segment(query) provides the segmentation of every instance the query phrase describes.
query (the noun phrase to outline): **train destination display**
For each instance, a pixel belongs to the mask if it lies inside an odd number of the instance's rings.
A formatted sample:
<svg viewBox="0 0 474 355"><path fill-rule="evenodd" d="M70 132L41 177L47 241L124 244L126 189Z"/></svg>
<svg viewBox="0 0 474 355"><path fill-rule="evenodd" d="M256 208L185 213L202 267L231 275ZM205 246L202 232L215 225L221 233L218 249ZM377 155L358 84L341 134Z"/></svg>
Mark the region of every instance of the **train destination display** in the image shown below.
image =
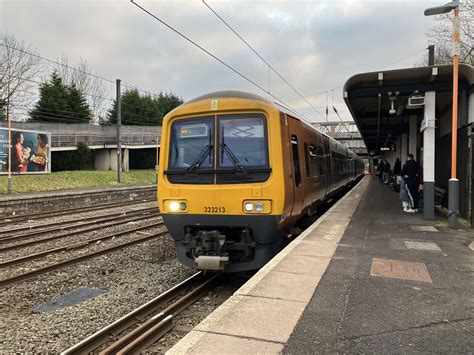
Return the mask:
<svg viewBox="0 0 474 355"><path fill-rule="evenodd" d="M8 174L9 155L11 154L11 170L12 174L38 174L51 172L51 155L50 144L51 136L49 132L21 130L15 129L11 129L11 150L8 149L8 128L0 128L0 175Z"/></svg>

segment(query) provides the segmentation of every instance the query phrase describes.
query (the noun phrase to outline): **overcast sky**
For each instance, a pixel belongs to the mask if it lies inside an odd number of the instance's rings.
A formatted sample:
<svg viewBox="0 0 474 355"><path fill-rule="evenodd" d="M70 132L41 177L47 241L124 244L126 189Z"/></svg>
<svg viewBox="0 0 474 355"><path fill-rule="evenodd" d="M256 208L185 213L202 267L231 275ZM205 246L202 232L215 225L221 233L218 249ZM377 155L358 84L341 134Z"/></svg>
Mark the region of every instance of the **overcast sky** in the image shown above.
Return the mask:
<svg viewBox="0 0 474 355"><path fill-rule="evenodd" d="M208 4L218 13L290 83L312 103L324 116L327 90L331 106L334 87L334 103L345 119L351 119L342 100L342 86L349 77L361 72L409 67L422 60L427 43L426 32L434 23L434 19L422 16L426 7L440 5L448 0L376 1L361 1L343 0L323 1L275 0L267 1L235 0L229 1L207 0ZM267 97L266 93L249 83L133 5L129 0L0 0L0 30L30 44L37 53L47 58L56 59L64 54L72 64L81 57L85 58L96 74L112 79L118 78L141 89L153 92L170 91L187 100L212 91L229 89L249 91ZM138 3L230 65L312 120L319 121L324 119L273 73L269 74L268 67L199 0L137 0ZM113 88L108 84L108 95L113 96ZM329 120L337 120L331 112Z"/></svg>

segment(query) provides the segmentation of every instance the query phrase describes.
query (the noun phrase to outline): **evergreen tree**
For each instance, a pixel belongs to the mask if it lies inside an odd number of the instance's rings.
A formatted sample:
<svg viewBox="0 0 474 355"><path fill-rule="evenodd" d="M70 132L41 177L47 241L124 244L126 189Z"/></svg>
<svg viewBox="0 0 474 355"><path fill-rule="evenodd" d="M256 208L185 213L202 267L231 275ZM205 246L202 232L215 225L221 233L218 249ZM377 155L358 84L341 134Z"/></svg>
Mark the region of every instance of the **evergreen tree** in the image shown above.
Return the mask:
<svg viewBox="0 0 474 355"><path fill-rule="evenodd" d="M161 92L156 100L162 111L164 116L175 108L183 104L183 100L181 99L177 96L171 93L165 93Z"/></svg>
<svg viewBox="0 0 474 355"><path fill-rule="evenodd" d="M53 71L50 81L42 84L40 87L40 98L33 109L29 113L30 117L29 121L64 123L88 123L91 118L91 112L85 98L74 85L68 86L64 85L63 81L56 71Z"/></svg>
<svg viewBox="0 0 474 355"><path fill-rule="evenodd" d="M74 83L67 87L68 99L69 110L74 113L74 116L78 116L84 122L89 122L92 117L92 113L90 108L85 97L77 87Z"/></svg>
<svg viewBox="0 0 474 355"><path fill-rule="evenodd" d="M157 98L152 97L149 95L141 95L136 88L132 90L128 90L123 93L121 99L122 103L121 112L121 120L122 124L135 125L161 125L164 115L184 102L179 98L172 94L165 94L161 93ZM107 114L108 123L116 124L117 120L117 104L115 100L112 107Z"/></svg>

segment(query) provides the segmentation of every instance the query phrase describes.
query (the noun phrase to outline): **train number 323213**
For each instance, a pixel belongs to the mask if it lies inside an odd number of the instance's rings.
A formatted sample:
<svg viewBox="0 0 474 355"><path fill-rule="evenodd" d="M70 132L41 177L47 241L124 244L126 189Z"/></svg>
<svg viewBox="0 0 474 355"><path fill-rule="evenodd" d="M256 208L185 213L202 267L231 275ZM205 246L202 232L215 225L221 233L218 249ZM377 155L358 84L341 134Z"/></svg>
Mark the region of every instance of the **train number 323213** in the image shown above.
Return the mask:
<svg viewBox="0 0 474 355"><path fill-rule="evenodd" d="M225 207L207 206L205 206L204 209L204 213L225 213Z"/></svg>

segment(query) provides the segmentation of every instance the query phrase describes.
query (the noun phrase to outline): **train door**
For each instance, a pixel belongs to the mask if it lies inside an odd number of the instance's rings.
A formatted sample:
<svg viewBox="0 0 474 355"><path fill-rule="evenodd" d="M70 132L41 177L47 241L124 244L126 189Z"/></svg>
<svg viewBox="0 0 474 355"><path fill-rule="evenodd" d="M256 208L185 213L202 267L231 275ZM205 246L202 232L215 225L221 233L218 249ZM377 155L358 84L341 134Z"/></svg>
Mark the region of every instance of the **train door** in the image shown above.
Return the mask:
<svg viewBox="0 0 474 355"><path fill-rule="evenodd" d="M332 190L332 189L334 182L334 170L332 164L330 145L329 139L325 136L323 136L322 139L324 158L324 165L326 177L326 195L328 195Z"/></svg>
<svg viewBox="0 0 474 355"><path fill-rule="evenodd" d="M320 187L322 194L317 198L323 199L327 194L327 190L329 185L330 173L327 168L327 164L325 156L324 141L327 138L323 135L319 133L316 136L316 152L318 161L317 165L319 170Z"/></svg>
<svg viewBox="0 0 474 355"><path fill-rule="evenodd" d="M291 152L293 176L293 181L294 191L293 198L292 215L297 215L301 213L303 207L304 201L303 185L302 166L304 156L302 152L303 142L300 142L297 134L300 123L298 120L288 117L288 128L291 147Z"/></svg>

